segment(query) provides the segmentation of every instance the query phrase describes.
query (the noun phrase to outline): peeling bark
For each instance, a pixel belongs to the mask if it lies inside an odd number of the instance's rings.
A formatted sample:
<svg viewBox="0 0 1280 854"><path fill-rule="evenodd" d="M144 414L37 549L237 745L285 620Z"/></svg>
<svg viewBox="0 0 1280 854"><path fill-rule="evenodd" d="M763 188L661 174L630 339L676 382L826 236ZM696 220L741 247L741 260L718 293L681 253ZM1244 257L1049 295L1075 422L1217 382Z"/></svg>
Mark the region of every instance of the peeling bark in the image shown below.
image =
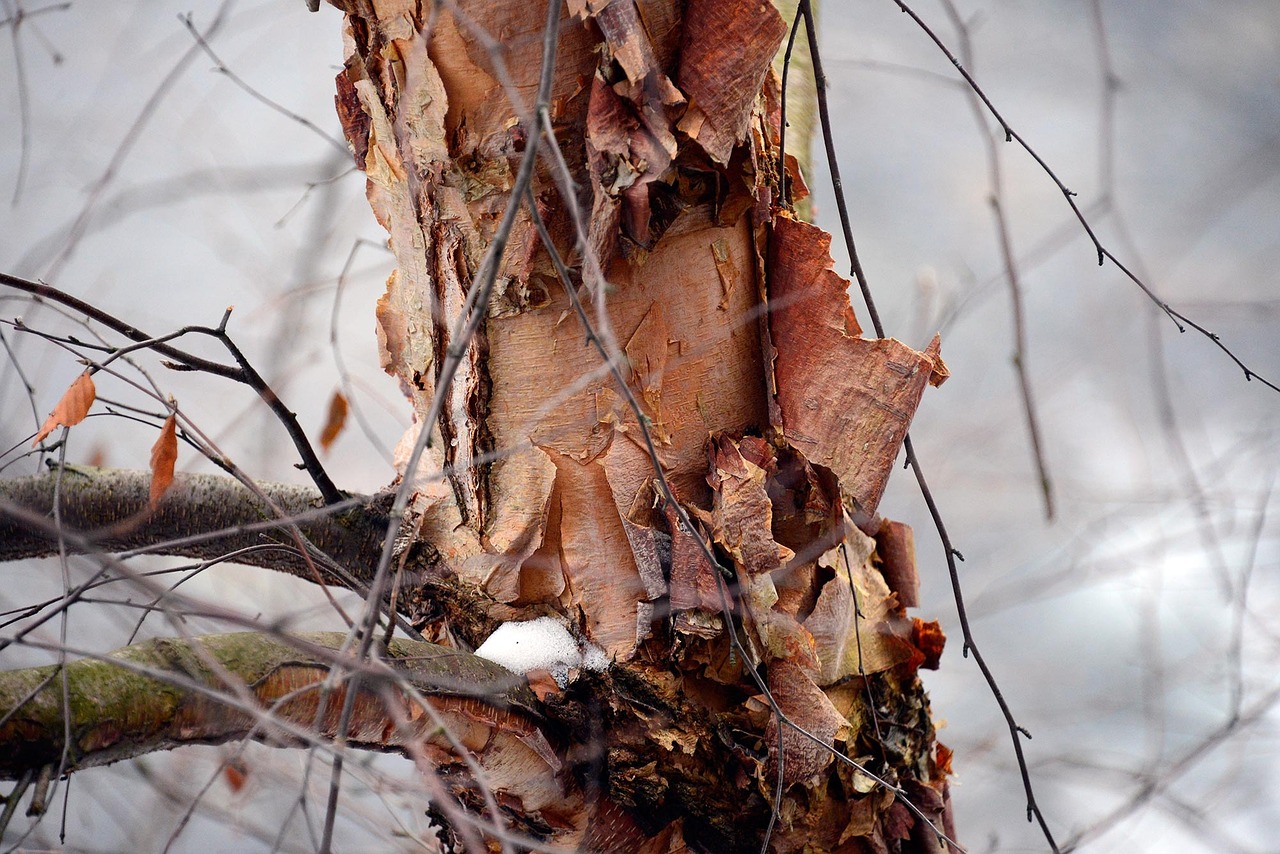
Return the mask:
<svg viewBox="0 0 1280 854"><path fill-rule="evenodd" d="M333 738L346 690L342 685L328 694L324 712L320 710L321 687L333 664L343 661L344 634L330 632L296 636L286 642L256 633L238 633L187 640L153 640L132 645L100 659L84 659L67 664L73 744L67 773L189 743L212 744L248 737L285 746L307 745L313 737ZM536 702L527 688L499 665L443 647L399 639L393 642L386 659L401 677L433 702L433 710L448 715L466 715L467 698L484 698L487 708L512 710L507 730L521 735L535 732L530 711ZM0 778L13 779L29 768L58 763L62 755L64 726L62 683L57 665L0 673L0 707L6 710L0 733L7 750L0 754ZM375 692L366 689L346 737L353 746L379 750L404 749L416 740L435 740L448 749L415 701L396 685L401 708L385 709ZM396 684L385 675L365 678L366 684ZM406 725L398 729L391 721L397 714L404 717ZM554 759L539 743L538 750Z"/></svg>
<svg viewBox="0 0 1280 854"><path fill-rule="evenodd" d="M821 230L795 219L778 174L778 79L770 67L787 27L763 0L571 0L566 4L549 113L569 181L558 181L553 157L538 159L531 194L584 299L597 299L595 336L616 349L636 414L586 339L526 208L518 212L477 337L452 340L512 191L532 126L510 102L536 90L544 7L526 2L462 2L466 15L501 37L504 78L474 30L446 8L403 0L333 2L346 13L346 60L338 81L338 112L397 264L376 312L383 364L401 383L418 421L401 442L397 458L414 491L408 585L397 601L426 636L475 645L500 621L553 613L614 661L606 674L581 674L564 688L544 680L516 724L502 702L465 698L457 725L482 755L497 733L533 758L504 767L498 783L522 832L590 851L756 850L774 812L773 851L933 852L947 823L949 755L937 741L918 670L936 665L944 640L937 626L908 616L917 581L909 533L875 516L879 498L924 389L946 378L937 340L922 353L893 340L864 338ZM388 710L369 709L363 745L394 748ZM434 439L418 472L404 469L421 430ZM450 353L462 356L453 384L442 390L442 369ZM482 809L469 782L451 787L467 808ZM577 225L559 188L568 183L585 220ZM675 499L657 485L645 433ZM446 780L458 765L439 751L432 758ZM435 421L424 423L437 393L446 401ZM592 261L608 281L598 289Z"/></svg>
<svg viewBox="0 0 1280 854"><path fill-rule="evenodd" d="M894 834L917 819L832 756L835 749L864 758L893 780L941 791L946 786L932 761L933 735L915 669L936 659L938 635L922 635L883 576L875 552L876 506L923 389L946 376L936 343L923 354L892 340L865 340L828 253L829 236L783 211L776 164L778 83L770 68L787 26L768 2L574 1L564 19L550 115L585 218L582 228L608 282L605 335L625 358L624 376L645 417L639 423L583 338L525 210L518 215L485 322L468 350L437 423L418 426L437 437L427 469L454 468L451 483L419 489L415 506L424 538L440 547L439 571L494 600L490 614L558 613L615 658L611 694L542 691L554 714L572 722L583 693L607 707L605 790L652 834L681 820L682 835L712 849L733 839L735 849L764 828L777 761L776 716L743 667L759 668L782 714L813 731L817 744L792 730L781 741L787 791L774 847L787 851L823 837L834 851L863 836L871 847L899 845ZM348 57L340 90L356 92L363 116L343 101L353 150L364 151L370 198L399 263L378 311L386 368L400 378L421 420L436 393L442 360L500 213L508 204L526 127L473 33L444 13L420 42L421 11L338 2L348 16ZM539 9L527 3L471 3L466 13L503 38L511 86L527 98L537 76ZM543 159L533 179L537 207L587 295L593 291L551 160ZM902 706L916 727L891 762L856 687L878 681L895 686L883 712ZM696 802L709 796L707 744L730 739L733 759L713 766L751 783L753 796L710 816ZM646 427L674 494L698 530L686 530L656 486L641 427ZM859 824L818 832L835 802L855 811ZM711 544L737 581L725 591L699 540ZM914 556L897 547L888 558L903 586ZM725 630L742 631L749 662L733 650Z"/></svg>

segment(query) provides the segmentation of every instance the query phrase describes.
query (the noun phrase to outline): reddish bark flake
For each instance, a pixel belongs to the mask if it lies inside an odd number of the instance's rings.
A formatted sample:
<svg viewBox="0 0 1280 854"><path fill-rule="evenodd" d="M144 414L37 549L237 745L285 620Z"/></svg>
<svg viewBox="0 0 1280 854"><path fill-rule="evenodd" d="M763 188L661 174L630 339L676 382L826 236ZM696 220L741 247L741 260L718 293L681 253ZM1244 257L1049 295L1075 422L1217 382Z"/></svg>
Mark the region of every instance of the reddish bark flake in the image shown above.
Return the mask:
<svg viewBox="0 0 1280 854"><path fill-rule="evenodd" d="M925 669L938 670L939 662L945 646L946 637L937 621L926 622L918 618L913 618L912 643L924 655L924 660L920 666Z"/></svg>
<svg viewBox="0 0 1280 854"><path fill-rule="evenodd" d="M919 580L915 557L914 536L911 527L904 523L884 519L875 535L877 553L882 561L881 570L889 589L897 594L899 605L904 608L917 608L919 601Z"/></svg>
<svg viewBox="0 0 1280 854"><path fill-rule="evenodd" d="M783 785L788 787L798 782L807 783L816 778L833 760L835 741L849 725L827 696L802 669L789 661L779 660L770 664L768 671L768 687L781 712L795 724L817 739L820 744L789 728L783 730L781 740L784 752ZM777 739L771 739L770 755L771 775L776 773ZM770 731L776 732L776 719Z"/></svg>
<svg viewBox="0 0 1280 854"><path fill-rule="evenodd" d="M934 763L937 774L944 777L953 774L952 764L953 756L953 751L940 741L936 742Z"/></svg>
<svg viewBox="0 0 1280 854"><path fill-rule="evenodd" d="M848 281L835 272L829 252L831 235L811 224L780 217L773 224L769 252L769 331L776 354L774 365L778 409L785 438L810 461L835 471L843 493L854 500L857 516L873 516L924 388L939 366L936 343L923 354L893 339L865 339L849 304Z"/></svg>
<svg viewBox="0 0 1280 854"><path fill-rule="evenodd" d="M529 686L539 700L545 703L549 697L561 694L563 690L548 670L544 669L534 669L525 675Z"/></svg>
<svg viewBox="0 0 1280 854"><path fill-rule="evenodd" d="M176 416L171 414L164 422L160 434L152 448L150 459L151 478L150 487L150 505L152 509L156 508L164 494L172 484L174 477L174 470L177 457Z"/></svg>
<svg viewBox="0 0 1280 854"><path fill-rule="evenodd" d="M527 714L511 708L497 708L487 700L471 697L454 697L444 696L431 699L437 711L457 713L492 730L505 732L513 735L551 768L553 772L558 772L563 765L541 730Z"/></svg>
<svg viewBox="0 0 1280 854"><path fill-rule="evenodd" d="M352 150L356 167L362 171L365 167L369 144L370 118L362 106L352 78L353 69L345 69L336 76L335 107L347 141Z"/></svg>
<svg viewBox="0 0 1280 854"><path fill-rule="evenodd" d="M41 427L32 443L33 448L50 435L55 428L60 426L69 427L79 424L87 415L96 397L96 389L90 373L86 370L69 387Z"/></svg>
<svg viewBox="0 0 1280 854"><path fill-rule="evenodd" d="M646 248L652 242L649 230L649 184L665 175L674 153L638 112L640 108L619 95L597 75L593 82L590 98L586 134L588 161L593 181L593 211L598 211L591 224L591 232L601 249L612 250L607 239L613 237L605 229L615 229L620 222L629 238Z"/></svg>
<svg viewBox="0 0 1280 854"><path fill-rule="evenodd" d="M765 487L766 470L745 458L737 443L728 436L722 434L713 438L709 451L711 455L711 469L708 480L714 492L714 537L729 553L749 577L777 569L793 557L791 550L777 543L772 536L772 506ZM748 451L756 446L751 443L746 443Z"/></svg>
<svg viewBox="0 0 1280 854"><path fill-rule="evenodd" d="M680 129L697 141L708 155L721 164L727 164L735 147L745 136L755 100L788 26L768 0L690 0L686 9L678 83L691 104L679 124Z"/></svg>
<svg viewBox="0 0 1280 854"><path fill-rule="evenodd" d="M670 588L670 605L674 612L700 608L718 613L720 604L715 567L707 560L705 552L696 539L700 537L699 533L686 530L680 520L675 508L669 505L663 505L669 529L672 533Z"/></svg>
<svg viewBox="0 0 1280 854"><path fill-rule="evenodd" d="M594 78L590 94L586 132L588 159L593 181L593 202L588 239L603 259L610 257L618 224L634 243L649 249L658 236L651 233L649 184L665 175L676 153L677 143L672 128L674 115L686 103L682 94L666 76L634 0L604 3L570 4L576 15L593 17L607 46L606 58L622 72L622 79L606 81L600 73Z"/></svg>

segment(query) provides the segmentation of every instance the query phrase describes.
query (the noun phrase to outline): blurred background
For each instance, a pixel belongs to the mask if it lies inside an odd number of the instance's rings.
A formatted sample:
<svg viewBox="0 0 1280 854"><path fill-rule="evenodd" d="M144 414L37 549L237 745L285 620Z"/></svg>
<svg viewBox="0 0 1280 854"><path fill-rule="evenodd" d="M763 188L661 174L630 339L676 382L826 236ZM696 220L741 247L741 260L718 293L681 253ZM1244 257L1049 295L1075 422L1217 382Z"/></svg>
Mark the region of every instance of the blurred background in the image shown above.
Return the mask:
<svg viewBox="0 0 1280 854"><path fill-rule="evenodd" d="M1280 394L1253 381L1203 334L1179 331L1113 264L1104 266L1055 185L1028 155L978 118L953 66L891 0L849 0L825 5L819 15L837 149L859 251L888 333L920 348L940 329L951 380L926 396L911 432L956 549L973 633L1017 719L1035 738L1025 744L1037 798L1058 840L1091 851L1278 851L1280 691L1275 483L1280 467ZM57 285L156 336L187 324L215 325L232 304L231 334L315 437L335 391L345 388L356 414L325 459L334 480L349 491L372 491L392 480L389 452L408 423L408 406L377 364L372 311L392 265L333 115L333 78L341 64L340 15L329 6L309 15L302 0L104 3L0 0L0 270ZM1272 0L1121 2L1114 0L920 0L912 6L966 63L996 107L1072 191L1100 240L1156 292L1267 380L1280 378L1280 6ZM67 850L271 850L312 850L301 811L322 811L329 772L306 774L306 753L248 748L193 748L77 775L42 824L15 818L3 846L56 847L64 821ZM960 631L941 549L911 473L899 471L879 511L914 525L924 598L918 616L941 621L951 641L938 672L925 674L943 741L956 751L953 793L960 839L972 851L1046 851L1040 831L1025 822L1025 801L1006 725L977 667L960 655ZM301 481L287 438L248 390L152 365L154 378L234 461L260 479ZM396 757L373 757L345 795L339 850L412 850L424 826L412 766ZM66 352L1 324L0 443L6 448L28 437L80 369ZM289 578L220 565L185 583L184 591L301 629L341 626L320 591ZM144 468L155 428L112 417L92 417L75 432L68 460ZM139 623L136 608L80 605L67 624L68 645L103 650L124 644ZM55 561L0 565L0 610L59 596L62 570ZM47 329L74 328L53 311L0 291L0 317ZM1019 282L1024 330L1021 354L1040 437L1036 463L1019 376L1009 266ZM818 223L839 233L826 167L819 155L812 180ZM56 660L50 652L20 645L0 652L4 669ZM100 397L147 406L130 388L100 384ZM206 472L209 464L182 450L179 469ZM231 755L246 771L239 784L219 768ZM173 633L163 618L150 618L139 635ZM1040 467L1051 485L1055 516L1048 521ZM8 466L5 476L36 471L30 457ZM60 628L51 622L37 639L56 643ZM191 617L191 632L216 628ZM836 240L837 269L849 268Z"/></svg>

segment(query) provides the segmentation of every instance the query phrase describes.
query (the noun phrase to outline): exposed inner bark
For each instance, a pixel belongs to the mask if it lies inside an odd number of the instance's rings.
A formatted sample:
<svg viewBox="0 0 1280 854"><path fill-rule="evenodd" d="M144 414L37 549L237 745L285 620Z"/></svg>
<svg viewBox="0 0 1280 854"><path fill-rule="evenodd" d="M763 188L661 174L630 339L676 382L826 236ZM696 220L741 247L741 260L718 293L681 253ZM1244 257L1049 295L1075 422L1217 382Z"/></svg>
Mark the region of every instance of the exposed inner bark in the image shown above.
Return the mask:
<svg viewBox="0 0 1280 854"><path fill-rule="evenodd" d="M400 380L419 421L400 445L401 476L415 478L401 610L431 639L475 646L502 620L553 614L614 659L607 675L579 674L566 688L536 676L517 725L499 702L473 701L453 722L482 760L501 736L528 761L494 763L487 782L523 834L590 851L752 851L776 810L775 851L938 851L947 822L948 755L935 736L918 669L936 665L943 641L937 625L907 616L917 586L910 532L875 515L889 472L924 388L947 377L936 342L926 351L863 337L822 231L795 218L777 175L779 84L770 67L787 26L764 0L568 0L548 111L568 176L545 154L538 159L532 194L596 324L580 326L527 208L519 210L478 335L454 341L535 127L528 101L537 87L545 6L506 0L460 2L465 16L408 0L335 2L346 14L346 63L337 83L339 115L397 262L376 316L384 366ZM389 725L395 711L385 704L360 722L383 737L360 743L424 754L463 806L482 813L484 802L457 754ZM385 524L373 505L351 513L346 535L306 534L367 572L375 564ZM610 346L643 416L638 419L588 340ZM434 439L418 473L402 471L421 429ZM500 67L469 20L502 39ZM654 477L648 440L675 495L672 504ZM457 375L444 389L441 372L453 353L462 356ZM228 730L243 735L248 718L233 706ZM584 219L575 223L563 186L572 186ZM438 417L425 424L435 396L444 395Z"/></svg>
<svg viewBox="0 0 1280 854"><path fill-rule="evenodd" d="M946 378L936 343L923 354L892 340L864 340L828 254L828 236L783 209L776 169L778 88L770 66L787 26L769 4L758 1L575 0L566 7L549 112L568 176L558 176L553 157L539 158L532 194L598 323L591 331L579 326L526 208L517 215L484 324L471 342L451 340L510 194L530 127L509 97L531 98L538 77L543 8L529 3L464 3L467 16L502 38L507 79L491 62L477 33L448 12L430 20L413 4L348 5L348 60L339 81L345 125L398 263L378 312L385 367L401 379L421 422L429 413L448 353L467 348L432 431L426 469L451 471L450 480L420 487L413 507L424 538L440 550L437 570L492 599L489 616L559 615L616 659L608 691L590 681L541 698L567 724L601 729L568 752L580 786L601 787L652 835L676 827L706 848L748 846L768 821L772 782L781 769L787 795L773 843L780 850L896 847L913 837L928 851L937 838L892 795L832 756L842 750L913 792L937 818L946 789L916 668L936 661L938 632L910 619L881 574L872 534L882 529L875 508L923 389ZM585 338L599 334L613 346L645 418L638 421ZM683 527L655 482L642 428L647 428L673 492L697 530ZM914 557L894 538L895 584L908 591ZM734 580L726 589L697 540L709 541ZM559 188L570 181L585 219L576 225ZM778 751L776 711L814 737L788 729ZM603 271L609 287L597 293L591 262ZM772 701L755 685L750 670L764 678ZM712 776L736 780L730 791L711 783Z"/></svg>

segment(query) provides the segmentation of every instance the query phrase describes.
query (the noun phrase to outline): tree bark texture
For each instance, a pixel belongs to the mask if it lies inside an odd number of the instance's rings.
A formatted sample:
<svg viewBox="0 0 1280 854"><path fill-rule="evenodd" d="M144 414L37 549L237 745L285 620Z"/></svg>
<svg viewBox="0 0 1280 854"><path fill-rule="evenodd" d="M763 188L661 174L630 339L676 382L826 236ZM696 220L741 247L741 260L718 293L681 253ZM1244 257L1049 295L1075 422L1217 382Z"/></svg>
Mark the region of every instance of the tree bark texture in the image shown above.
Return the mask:
<svg viewBox="0 0 1280 854"><path fill-rule="evenodd" d="M61 669L56 665L11 672L0 684L0 707L14 711L0 722L0 742L7 748L0 757L0 778L16 779L26 770L62 762L64 726L72 733L67 773L186 744L214 744L249 737L284 746L308 745L315 736L334 737L347 688L344 682L325 690L324 681L331 668L343 664L345 635L336 632L295 635L286 642L257 633L245 632L185 640L160 639L139 643L102 657L76 660L66 666L71 716L64 716ZM436 717L490 718L493 731L521 736L534 752L550 759L550 750L533 724L535 699L524 683L496 664L432 644L395 639L384 657L390 667L370 670L348 661L352 668L366 670L358 709L344 736L350 746L379 750L406 749L406 745L428 743L436 750L450 749ZM389 709L382 688L394 689Z"/></svg>
<svg viewBox="0 0 1280 854"><path fill-rule="evenodd" d="M468 711L451 720L487 771L484 782L518 832L558 845L600 852L757 851L767 830L776 852L936 852L946 847L949 753L937 743L918 669L936 666L944 640L936 624L908 616L918 585L910 530L875 512L923 389L946 378L936 341L922 353L891 339L865 339L829 254L829 235L796 217L778 175L779 81L771 67L787 24L764 0L567 0L547 111L557 146L537 156L530 202L511 196L523 155L537 129L534 113L547 6L525 0L473 0L438 5L414 0L332 0L345 13L346 63L337 80L337 110L397 264L378 307L377 328L384 366L399 379L418 417L397 456L414 491L399 608L429 639L474 649L498 621L553 614L612 658L606 674L579 673L566 688L535 672L527 693L464 698ZM407 736L401 721L414 698L374 693L355 743L422 756L464 808L486 811L476 778L454 746ZM378 502L350 512L345 532L306 535L366 581L380 549ZM519 205L476 336L455 341L503 214ZM150 670L185 674L186 696L203 696L182 656L194 653L209 674L226 668L204 643L144 650ZM219 727L188 729L198 741L243 735L272 697L240 697ZM23 670L0 679L0 691L19 707L49 701L48 674ZM536 209L594 322L585 330L538 235ZM128 739L163 747L185 701L177 698ZM594 340L613 353L640 419L596 353ZM433 439L417 472L404 469L421 430ZM232 694L264 683L261 675L221 681ZM29 506L48 506L47 483L32 481ZM676 502L669 501L650 460L649 440ZM342 659L300 665L311 680ZM457 374L446 384L445 366L460 356ZM131 545L133 540L103 537L104 547Z"/></svg>
<svg viewBox="0 0 1280 854"><path fill-rule="evenodd" d="M538 158L531 194L597 323L589 331L577 323L528 205L518 211L483 323L470 341L453 340L506 207L529 135L547 10L542 4L490 0L432 12L432 4L336 2L347 14L347 61L338 79L338 110L397 263L377 312L384 363L411 397L420 423L402 442L402 461L420 429L433 435L421 473L448 471L451 477L418 486L413 511L421 535L441 556L437 569L490 600L489 615L513 618L556 612L617 662L607 683L544 692L543 701L577 732L564 785L602 791L640 822L649 850L746 850L759 843L779 772L785 794L772 840L776 850L935 850L938 836L897 798L833 756L839 750L896 783L941 827L946 782L917 669L935 663L943 641L935 625L911 620L881 568L914 593L914 559L899 526L881 523L875 509L923 389L947 376L936 343L920 353L892 339L865 340L829 256L829 236L790 213L777 188L779 80L770 69L787 25L763 0L570 0L564 8L549 113L566 176L546 154ZM588 342L593 334L614 345L644 419L636 419ZM686 529L656 483L641 426L648 428L667 479L695 530ZM734 579L725 591L697 539L709 541ZM445 366L465 348L459 371L443 389ZM494 65L487 36L500 43L503 65ZM447 403L425 424L437 394ZM738 631L749 660L729 640Z"/></svg>

